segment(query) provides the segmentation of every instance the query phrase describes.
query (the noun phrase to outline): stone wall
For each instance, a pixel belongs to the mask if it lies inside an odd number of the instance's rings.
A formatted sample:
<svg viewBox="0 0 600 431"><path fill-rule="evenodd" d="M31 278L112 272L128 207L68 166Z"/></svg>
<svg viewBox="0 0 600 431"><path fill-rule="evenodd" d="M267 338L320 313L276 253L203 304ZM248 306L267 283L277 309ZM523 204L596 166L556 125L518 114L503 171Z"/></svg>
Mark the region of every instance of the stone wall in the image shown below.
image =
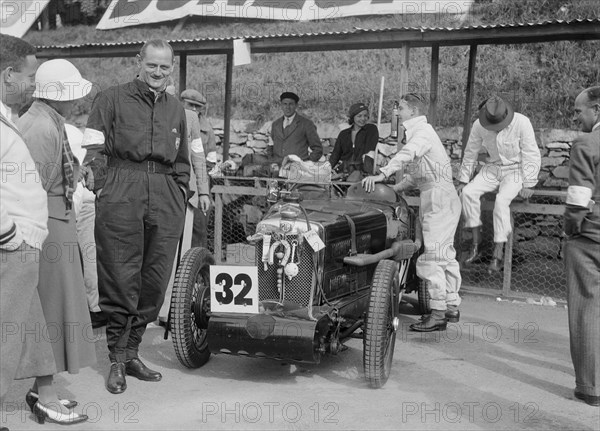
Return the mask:
<svg viewBox="0 0 600 431"><path fill-rule="evenodd" d="M537 129L536 134L536 139L541 152L542 162L537 188L552 190L565 190L568 186L569 154L572 142L579 133L572 130L550 129ZM271 122L267 122L260 127L252 121L237 120L232 122L232 130L230 136L230 158L237 163L241 162L242 157L247 153L262 153L268 145ZM453 162L453 166L457 169L461 156L461 143L463 128L459 127L440 128L437 131L445 146L448 154ZM349 126L343 123L338 125L327 123L318 123L317 127L319 135L322 139L325 154L329 154L332 149L339 132ZM380 150L390 157L396 150L396 143L388 138ZM211 120L219 141L223 139L223 120ZM390 123L380 125L380 136L390 136ZM484 162L483 154L479 161ZM219 153L222 153L222 149L219 145Z"/></svg>

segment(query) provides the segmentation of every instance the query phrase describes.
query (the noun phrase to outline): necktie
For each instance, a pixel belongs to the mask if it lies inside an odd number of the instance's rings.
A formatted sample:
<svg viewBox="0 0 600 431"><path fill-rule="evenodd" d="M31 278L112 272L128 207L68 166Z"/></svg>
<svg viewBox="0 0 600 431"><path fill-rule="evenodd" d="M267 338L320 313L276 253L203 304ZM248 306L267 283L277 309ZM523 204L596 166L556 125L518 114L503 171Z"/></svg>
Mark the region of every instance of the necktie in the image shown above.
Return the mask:
<svg viewBox="0 0 600 431"><path fill-rule="evenodd" d="M288 127L291 123L291 119L289 117L285 117L284 122L284 126L283 124L284 129Z"/></svg>
<svg viewBox="0 0 600 431"><path fill-rule="evenodd" d="M74 165L75 163L73 154L71 150L66 131L66 129L63 129L64 133L63 138L62 159L63 169L63 182L65 190L65 195L67 203L66 208L71 210L72 206L74 189L75 189L74 174Z"/></svg>
<svg viewBox="0 0 600 431"><path fill-rule="evenodd" d="M406 140L406 127L405 127L402 125L400 125L398 129L398 142L399 142L404 145L406 145L407 141Z"/></svg>

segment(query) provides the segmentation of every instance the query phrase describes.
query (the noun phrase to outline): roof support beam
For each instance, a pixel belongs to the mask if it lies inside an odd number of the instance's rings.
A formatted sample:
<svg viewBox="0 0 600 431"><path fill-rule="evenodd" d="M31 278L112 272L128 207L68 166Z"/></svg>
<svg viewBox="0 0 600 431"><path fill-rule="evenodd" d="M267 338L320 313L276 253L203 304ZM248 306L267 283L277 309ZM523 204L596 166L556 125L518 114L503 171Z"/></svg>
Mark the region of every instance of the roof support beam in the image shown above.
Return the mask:
<svg viewBox="0 0 600 431"><path fill-rule="evenodd" d="M183 92L187 87L187 55L184 51L179 54L180 61L179 70L179 93Z"/></svg>
<svg viewBox="0 0 600 431"><path fill-rule="evenodd" d="M463 129L462 142L461 159L462 160L470 132L472 111L473 93L474 81L476 65L477 49L478 45L474 44L470 46L469 62L466 91L465 112L464 110Z"/></svg>
<svg viewBox="0 0 600 431"><path fill-rule="evenodd" d="M439 44L434 44L432 47L431 58L431 62L430 93L430 99L428 116L429 122L432 126L435 126L437 121L437 101L438 85L439 63Z"/></svg>
<svg viewBox="0 0 600 431"><path fill-rule="evenodd" d="M227 53L226 68L226 86L225 99L224 126L223 149L223 163L228 159L229 152L230 136L231 112L232 107L233 85L233 49L231 52Z"/></svg>

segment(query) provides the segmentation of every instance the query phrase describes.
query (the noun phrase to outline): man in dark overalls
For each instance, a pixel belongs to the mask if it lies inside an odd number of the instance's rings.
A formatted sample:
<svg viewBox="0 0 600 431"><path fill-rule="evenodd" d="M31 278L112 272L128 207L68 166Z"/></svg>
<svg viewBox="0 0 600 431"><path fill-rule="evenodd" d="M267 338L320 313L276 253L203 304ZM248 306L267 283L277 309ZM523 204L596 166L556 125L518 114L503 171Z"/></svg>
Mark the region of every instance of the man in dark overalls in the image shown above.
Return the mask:
<svg viewBox="0 0 600 431"><path fill-rule="evenodd" d="M149 369L138 357L138 349L148 323L156 320L163 301L179 239L183 229L190 168L184 107L176 98L165 92L167 80L173 69L174 54L170 45L161 39L146 42L137 58L140 74L131 82L110 88L99 93L94 101L82 143L88 150L85 164L90 167L93 177L88 175L87 185L97 193L95 230L100 307L109 318L106 331L111 367L106 386L111 393L122 393L126 388L125 373L146 381L159 381L162 377L160 373Z"/></svg>

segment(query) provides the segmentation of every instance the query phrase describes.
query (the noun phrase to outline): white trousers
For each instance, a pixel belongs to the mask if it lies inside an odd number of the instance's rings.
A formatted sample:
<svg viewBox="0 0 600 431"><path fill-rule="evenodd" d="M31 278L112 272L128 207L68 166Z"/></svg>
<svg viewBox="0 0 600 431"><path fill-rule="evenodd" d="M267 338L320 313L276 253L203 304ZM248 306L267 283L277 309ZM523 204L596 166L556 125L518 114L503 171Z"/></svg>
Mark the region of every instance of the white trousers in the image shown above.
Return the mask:
<svg viewBox="0 0 600 431"><path fill-rule="evenodd" d="M493 213L494 243L507 242L509 235L512 231L510 214L510 205L512 201L523 187L523 183L519 164L504 166L486 164L475 178L462 189L461 199L466 229L481 226L481 208L480 197L485 193L498 190Z"/></svg>
<svg viewBox="0 0 600 431"><path fill-rule="evenodd" d="M461 277L459 265L456 259L456 251L454 247L454 239L461 212L461 204L454 188L445 189L439 188L421 191L420 221L422 225L423 239L425 251L418 258L416 267L417 275L427 282L430 299L430 308L437 310L446 310L448 305L459 306L461 301L458 293L461 285Z"/></svg>

